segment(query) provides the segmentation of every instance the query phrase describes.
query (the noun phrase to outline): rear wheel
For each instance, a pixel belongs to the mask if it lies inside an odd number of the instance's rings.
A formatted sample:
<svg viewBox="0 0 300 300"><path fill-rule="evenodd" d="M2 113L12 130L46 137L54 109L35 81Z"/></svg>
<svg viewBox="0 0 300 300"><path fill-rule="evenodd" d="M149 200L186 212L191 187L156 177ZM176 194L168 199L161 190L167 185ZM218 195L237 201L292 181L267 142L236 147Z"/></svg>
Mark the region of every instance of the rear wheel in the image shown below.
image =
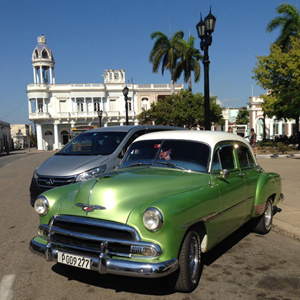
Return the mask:
<svg viewBox="0 0 300 300"><path fill-rule="evenodd" d="M197 286L199 282L202 271L201 250L201 241L199 233L195 230L190 230L185 237L183 241L182 246L179 257L179 269L174 273L169 276L169 283L172 288L179 292L190 292L194 290Z"/></svg>
<svg viewBox="0 0 300 300"><path fill-rule="evenodd" d="M273 204L271 199L268 199L266 203L264 214L256 220L254 230L254 232L262 234L266 234L270 231L272 227L273 215Z"/></svg>

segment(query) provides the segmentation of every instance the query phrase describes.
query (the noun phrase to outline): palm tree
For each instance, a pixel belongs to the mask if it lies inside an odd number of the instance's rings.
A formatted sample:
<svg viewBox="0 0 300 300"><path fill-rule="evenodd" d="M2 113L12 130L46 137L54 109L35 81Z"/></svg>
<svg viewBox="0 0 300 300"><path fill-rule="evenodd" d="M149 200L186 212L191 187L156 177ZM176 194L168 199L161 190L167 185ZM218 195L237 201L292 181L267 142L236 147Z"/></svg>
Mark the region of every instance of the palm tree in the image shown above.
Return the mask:
<svg viewBox="0 0 300 300"><path fill-rule="evenodd" d="M183 31L179 31L174 34L170 39L163 33L159 31L155 31L157 32L152 33L151 38L156 40L152 49L149 56L149 60L153 65L153 72L157 74L160 64L162 64L162 75L164 75L164 70L169 68L171 75L171 87L172 95L174 92L174 84L175 80L174 73L178 57L179 49L178 47L182 40L184 35Z"/></svg>
<svg viewBox="0 0 300 300"><path fill-rule="evenodd" d="M290 4L285 3L277 6L277 13L283 16L278 16L273 19L269 23L267 27L267 32L271 32L275 29L281 27L281 31L280 35L275 42L277 44L282 46L282 51L287 52L291 46L291 42L290 38L291 36L295 37L300 31L300 15L298 9Z"/></svg>
<svg viewBox="0 0 300 300"><path fill-rule="evenodd" d="M192 91L192 71L194 71L194 79L196 83L199 82L200 78L200 65L199 60L203 61L203 56L198 49L194 48L194 44L195 36L194 38L192 34L188 39L187 43L183 38L179 46L180 52L180 61L177 63L175 71L175 82L181 75L183 71L184 75L184 81L189 84L189 91L193 92Z"/></svg>

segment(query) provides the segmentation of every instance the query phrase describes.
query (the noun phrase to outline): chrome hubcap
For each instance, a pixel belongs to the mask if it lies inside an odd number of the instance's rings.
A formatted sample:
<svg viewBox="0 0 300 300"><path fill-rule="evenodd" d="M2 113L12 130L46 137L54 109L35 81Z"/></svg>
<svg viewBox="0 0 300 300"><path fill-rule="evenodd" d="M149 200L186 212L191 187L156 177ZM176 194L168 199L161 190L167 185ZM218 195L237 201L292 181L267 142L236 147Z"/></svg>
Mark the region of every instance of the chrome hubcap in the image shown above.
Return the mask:
<svg viewBox="0 0 300 300"><path fill-rule="evenodd" d="M199 249L198 240L196 236L194 236L191 242L190 247L189 261L190 269L190 273L192 281L195 278L197 271L199 263L200 263L199 258Z"/></svg>
<svg viewBox="0 0 300 300"><path fill-rule="evenodd" d="M265 224L266 228L269 228L271 224L272 218L272 206L270 202L268 201L266 205L267 205L267 206L265 210Z"/></svg>

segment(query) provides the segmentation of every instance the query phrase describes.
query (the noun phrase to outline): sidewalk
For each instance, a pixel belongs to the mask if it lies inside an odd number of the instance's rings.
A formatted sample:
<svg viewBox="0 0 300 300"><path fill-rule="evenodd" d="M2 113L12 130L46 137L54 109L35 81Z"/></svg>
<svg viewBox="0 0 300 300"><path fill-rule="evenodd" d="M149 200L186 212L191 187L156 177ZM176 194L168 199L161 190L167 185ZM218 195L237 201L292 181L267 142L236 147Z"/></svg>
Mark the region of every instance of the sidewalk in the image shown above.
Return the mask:
<svg viewBox="0 0 300 300"><path fill-rule="evenodd" d="M267 172L275 172L281 174L282 184L282 191L285 197L284 201L279 203L278 206L282 211L273 216L273 230L284 235L288 236L300 241L300 201L299 197L300 189L299 191L300 173L300 154L295 154L294 156L282 155L275 156L269 155L257 155L257 160L261 167Z"/></svg>

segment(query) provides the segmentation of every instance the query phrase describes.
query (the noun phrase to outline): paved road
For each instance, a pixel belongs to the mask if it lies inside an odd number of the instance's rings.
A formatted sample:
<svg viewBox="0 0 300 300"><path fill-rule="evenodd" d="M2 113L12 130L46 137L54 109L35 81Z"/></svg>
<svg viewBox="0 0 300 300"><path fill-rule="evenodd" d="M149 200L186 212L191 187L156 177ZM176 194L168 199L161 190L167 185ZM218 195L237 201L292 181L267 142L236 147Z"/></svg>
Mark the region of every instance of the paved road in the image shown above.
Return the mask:
<svg viewBox="0 0 300 300"><path fill-rule="evenodd" d="M35 300L45 299L49 300L88 299L148 299L170 299L174 300L193 299L243 299L247 300L260 299L299 299L300 291L300 242L273 232L267 235L263 236L250 233L244 228L228 238L213 250L204 256L204 269L199 286L193 293L187 294L173 293L167 288L166 279L147 280L143 279L121 277L110 275L102 276L97 273L63 266L53 263L48 263L43 259L30 253L28 249L29 240L36 234L38 223L38 217L29 204L29 194L28 189L33 171L39 164L53 153L26 153L20 158L0 165L0 260L0 300L16 299ZM7 158L1 157L0 162Z"/></svg>

